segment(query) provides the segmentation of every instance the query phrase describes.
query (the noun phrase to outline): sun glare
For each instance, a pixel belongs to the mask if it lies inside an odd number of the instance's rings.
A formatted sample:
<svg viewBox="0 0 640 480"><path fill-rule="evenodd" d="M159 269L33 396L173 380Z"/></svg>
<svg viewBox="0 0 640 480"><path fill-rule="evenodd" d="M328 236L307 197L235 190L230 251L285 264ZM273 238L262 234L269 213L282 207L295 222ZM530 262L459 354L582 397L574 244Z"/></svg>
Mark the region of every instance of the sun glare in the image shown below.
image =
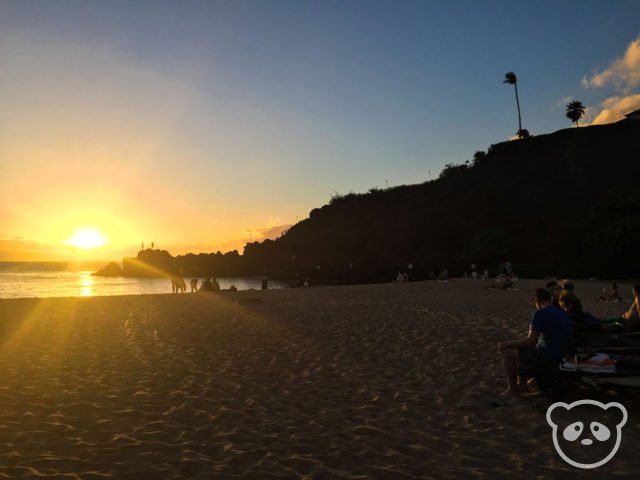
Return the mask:
<svg viewBox="0 0 640 480"><path fill-rule="evenodd" d="M106 244L107 240L101 232L94 228L82 228L75 231L71 237L65 241L66 244L85 249L89 249L102 246Z"/></svg>

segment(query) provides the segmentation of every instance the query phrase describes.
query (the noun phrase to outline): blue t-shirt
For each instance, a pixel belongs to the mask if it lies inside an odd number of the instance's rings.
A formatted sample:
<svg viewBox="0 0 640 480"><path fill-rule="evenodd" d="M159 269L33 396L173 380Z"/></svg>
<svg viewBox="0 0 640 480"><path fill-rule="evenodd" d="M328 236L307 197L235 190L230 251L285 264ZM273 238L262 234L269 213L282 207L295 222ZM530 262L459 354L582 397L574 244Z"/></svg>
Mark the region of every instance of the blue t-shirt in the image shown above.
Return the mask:
<svg viewBox="0 0 640 480"><path fill-rule="evenodd" d="M536 347L540 350L546 352L553 361L560 361L563 355L569 351L572 341L572 323L570 317L561 309L553 305L549 305L535 312L532 317L531 326L532 330L540 333L539 339Z"/></svg>

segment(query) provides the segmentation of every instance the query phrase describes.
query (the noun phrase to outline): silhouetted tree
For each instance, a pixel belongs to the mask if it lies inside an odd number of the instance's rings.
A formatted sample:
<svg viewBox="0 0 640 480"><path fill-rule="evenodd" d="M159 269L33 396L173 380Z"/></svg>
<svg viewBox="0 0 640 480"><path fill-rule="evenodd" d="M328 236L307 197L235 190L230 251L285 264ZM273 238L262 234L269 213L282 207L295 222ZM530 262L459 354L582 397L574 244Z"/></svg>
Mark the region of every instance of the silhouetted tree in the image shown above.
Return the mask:
<svg viewBox="0 0 640 480"><path fill-rule="evenodd" d="M566 117L576 124L576 127L579 127L579 121L583 116L585 112L585 108L581 102L574 100L566 105Z"/></svg>
<svg viewBox="0 0 640 480"><path fill-rule="evenodd" d="M518 138L523 139L530 138L531 136L530 132L526 129L519 129L517 133Z"/></svg>
<svg viewBox="0 0 640 480"><path fill-rule="evenodd" d="M518 115L519 121L518 132L522 131L521 119L521 115L519 101L517 86L517 78L514 72L509 72L505 74L505 79L503 83L514 85L517 105Z"/></svg>
<svg viewBox="0 0 640 480"><path fill-rule="evenodd" d="M472 163L473 163L474 166L478 165L485 157L486 159L486 152L484 151L476 151L474 154Z"/></svg>
<svg viewBox="0 0 640 480"><path fill-rule="evenodd" d="M462 164L447 163L444 167L439 176L439 178L445 178L459 173L467 169L469 162L467 161L466 163Z"/></svg>

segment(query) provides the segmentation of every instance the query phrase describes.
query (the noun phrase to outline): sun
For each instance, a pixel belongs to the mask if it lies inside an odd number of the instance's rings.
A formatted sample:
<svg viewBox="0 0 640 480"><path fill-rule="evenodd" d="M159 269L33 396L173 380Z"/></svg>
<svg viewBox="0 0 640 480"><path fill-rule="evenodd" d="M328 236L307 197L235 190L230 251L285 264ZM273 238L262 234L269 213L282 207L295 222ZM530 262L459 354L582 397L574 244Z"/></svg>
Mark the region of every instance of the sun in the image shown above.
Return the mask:
<svg viewBox="0 0 640 480"><path fill-rule="evenodd" d="M98 229L91 227L84 227L76 230L70 238L65 241L66 244L85 249L90 249L102 246L107 243L107 239Z"/></svg>

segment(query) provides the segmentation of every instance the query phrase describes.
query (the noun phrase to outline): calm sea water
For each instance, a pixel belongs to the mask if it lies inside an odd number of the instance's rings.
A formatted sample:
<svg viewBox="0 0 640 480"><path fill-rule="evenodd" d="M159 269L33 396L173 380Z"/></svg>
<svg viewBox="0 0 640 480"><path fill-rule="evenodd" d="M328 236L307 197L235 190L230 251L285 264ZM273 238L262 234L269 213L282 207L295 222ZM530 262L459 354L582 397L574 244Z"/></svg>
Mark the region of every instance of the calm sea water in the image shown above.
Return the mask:
<svg viewBox="0 0 640 480"><path fill-rule="evenodd" d="M171 293L171 282L167 279L153 279L91 276L91 273L104 266L104 263L95 264L91 263L29 262L0 262L0 298L58 297L79 296L96 296ZM217 278L222 289L227 289L234 284L238 290L261 289L261 280L258 276L254 278ZM269 288L286 288L285 283L269 280ZM189 291L189 281L191 277L185 278Z"/></svg>

